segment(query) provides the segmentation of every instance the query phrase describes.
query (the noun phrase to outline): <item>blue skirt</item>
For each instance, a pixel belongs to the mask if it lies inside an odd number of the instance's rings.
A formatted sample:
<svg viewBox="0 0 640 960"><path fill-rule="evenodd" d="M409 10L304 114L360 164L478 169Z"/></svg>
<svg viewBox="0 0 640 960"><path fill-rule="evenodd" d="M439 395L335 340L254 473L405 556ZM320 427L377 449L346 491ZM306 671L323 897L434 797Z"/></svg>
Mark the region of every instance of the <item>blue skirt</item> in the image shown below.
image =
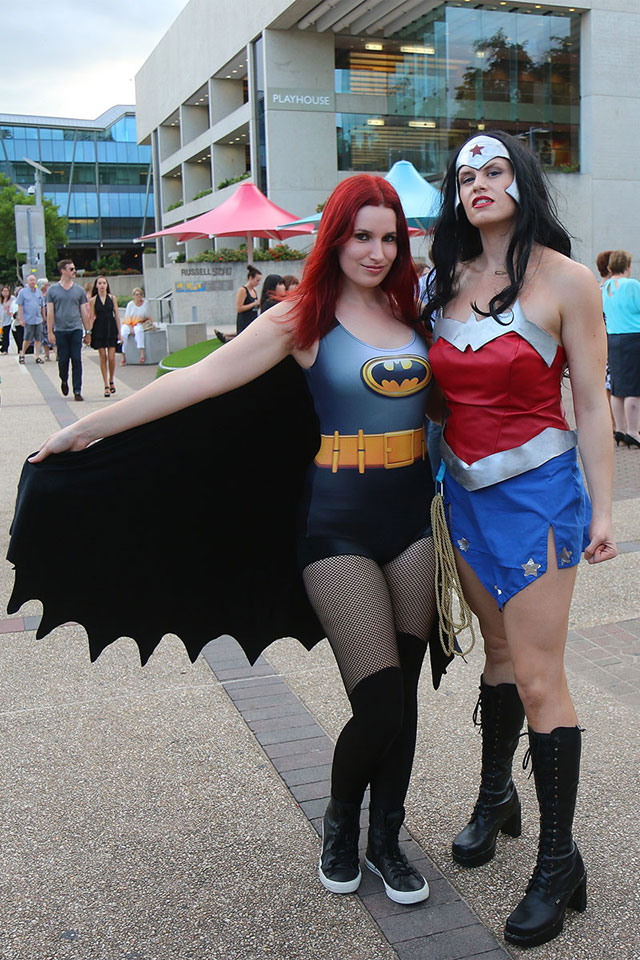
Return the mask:
<svg viewBox="0 0 640 960"><path fill-rule="evenodd" d="M466 490L446 471L444 479L444 502L452 541L472 568L485 588L496 600L500 609L513 596L546 572L548 531L551 526L554 532L557 562L560 569L577 565L583 551L590 541L589 530L591 506L577 462L577 456L574 448L523 474L472 492Z"/></svg>

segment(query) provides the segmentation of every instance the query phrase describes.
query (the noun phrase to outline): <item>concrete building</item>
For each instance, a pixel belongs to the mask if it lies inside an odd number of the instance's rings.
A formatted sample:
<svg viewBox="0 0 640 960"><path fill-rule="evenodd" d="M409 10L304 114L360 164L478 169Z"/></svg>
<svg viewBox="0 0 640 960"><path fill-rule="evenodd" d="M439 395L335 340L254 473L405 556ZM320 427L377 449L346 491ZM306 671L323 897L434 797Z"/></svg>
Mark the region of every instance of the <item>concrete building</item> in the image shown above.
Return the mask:
<svg viewBox="0 0 640 960"><path fill-rule="evenodd" d="M43 196L57 205L60 214L68 219L69 246L59 252L73 257L78 267L82 268L106 253L119 252L124 267L142 268L140 246L133 243L133 239L154 227L153 193L151 187L151 152L148 146L137 144L134 106L118 104L94 120L5 114L0 114L0 171L21 187L33 185L33 169L24 159L29 158L47 167L52 173L43 175Z"/></svg>
<svg viewBox="0 0 640 960"><path fill-rule="evenodd" d="M475 131L499 127L525 139L539 155L556 190L560 215L575 238L576 256L591 266L598 250L622 247L640 255L636 225L640 194L640 91L636 83L635 60L640 38L640 4L635 0L584 0L571 4L557 0L536 3L517 0L292 0L191 0L136 76L136 111L139 141L152 147L157 228L169 226L214 207L229 195L229 181L246 174L278 204L300 216L311 214L341 178L360 171L385 173L396 159L410 159L423 175L437 183L451 150ZM188 257L210 245L206 240L187 244Z"/></svg>

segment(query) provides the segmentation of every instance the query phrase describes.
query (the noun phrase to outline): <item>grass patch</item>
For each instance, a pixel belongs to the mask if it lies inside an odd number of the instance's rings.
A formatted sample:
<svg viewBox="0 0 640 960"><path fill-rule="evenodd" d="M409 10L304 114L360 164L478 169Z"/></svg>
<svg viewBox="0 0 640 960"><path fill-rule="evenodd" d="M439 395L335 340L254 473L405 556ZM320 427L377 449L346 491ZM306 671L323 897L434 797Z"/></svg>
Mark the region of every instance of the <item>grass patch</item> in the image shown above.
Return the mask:
<svg viewBox="0 0 640 960"><path fill-rule="evenodd" d="M222 343L218 338L213 339L194 344L168 355L159 363L156 374L156 378L172 370L190 366L198 362L220 347Z"/></svg>

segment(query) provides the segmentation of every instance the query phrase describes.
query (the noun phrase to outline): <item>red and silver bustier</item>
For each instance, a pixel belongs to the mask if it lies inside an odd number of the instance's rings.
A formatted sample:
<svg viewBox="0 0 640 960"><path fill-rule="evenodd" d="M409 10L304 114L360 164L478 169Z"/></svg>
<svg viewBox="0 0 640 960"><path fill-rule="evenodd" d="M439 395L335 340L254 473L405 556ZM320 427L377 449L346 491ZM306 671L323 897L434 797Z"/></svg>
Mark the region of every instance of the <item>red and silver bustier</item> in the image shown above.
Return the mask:
<svg viewBox="0 0 640 960"><path fill-rule="evenodd" d="M474 313L466 323L443 317L437 318L434 325L434 344L429 353L429 359L436 379L445 394L448 412L442 443L442 456L451 475L468 490L480 489L530 470L576 446L577 438L567 423L561 398L560 383L566 360L563 348L548 332L527 320L517 300L512 309L497 321L491 316L477 320Z"/></svg>

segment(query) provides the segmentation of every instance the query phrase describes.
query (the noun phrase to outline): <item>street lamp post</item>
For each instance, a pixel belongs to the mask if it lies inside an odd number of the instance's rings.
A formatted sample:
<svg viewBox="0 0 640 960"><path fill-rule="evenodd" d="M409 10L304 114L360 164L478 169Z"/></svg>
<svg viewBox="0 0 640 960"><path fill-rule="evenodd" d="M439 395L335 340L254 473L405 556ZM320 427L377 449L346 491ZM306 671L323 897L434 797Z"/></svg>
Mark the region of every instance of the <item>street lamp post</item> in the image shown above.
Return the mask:
<svg viewBox="0 0 640 960"><path fill-rule="evenodd" d="M24 265L23 272L25 280L27 274L44 265L45 260L46 242L44 220L44 209L42 203L42 173L51 174L51 170L31 159L23 156L23 161L30 165L34 170L34 186L28 192L35 192L35 205L24 205L16 206L16 235L18 251L27 253L28 263ZM26 238L24 234L24 227L26 227Z"/></svg>

